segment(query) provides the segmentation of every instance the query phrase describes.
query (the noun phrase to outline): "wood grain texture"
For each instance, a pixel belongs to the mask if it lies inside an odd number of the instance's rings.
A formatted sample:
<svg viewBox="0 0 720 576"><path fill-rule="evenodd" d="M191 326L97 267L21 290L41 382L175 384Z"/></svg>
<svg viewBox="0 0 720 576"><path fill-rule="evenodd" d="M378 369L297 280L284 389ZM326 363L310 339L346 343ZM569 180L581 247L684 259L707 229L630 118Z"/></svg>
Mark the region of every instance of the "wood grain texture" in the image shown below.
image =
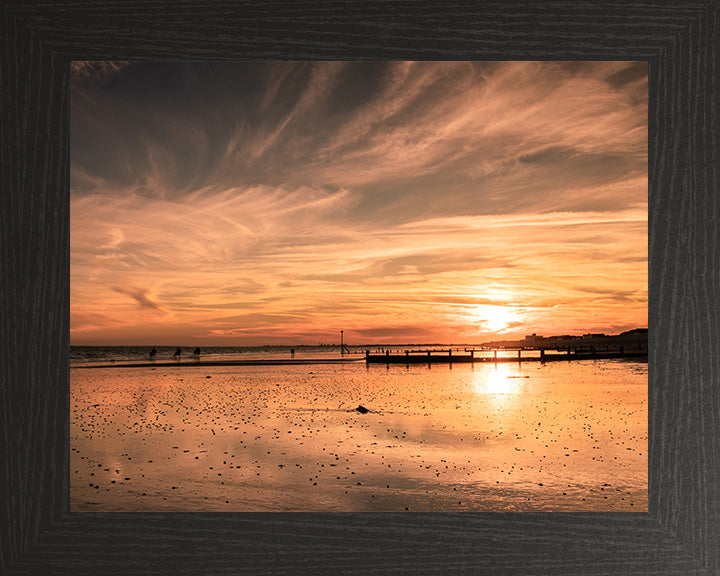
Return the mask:
<svg viewBox="0 0 720 576"><path fill-rule="evenodd" d="M720 105L720 0L673 2L450 2L440 7L428 1L249 2L177 1L23 2L12 0L0 6L0 405L0 572L10 574L219 574L373 573L592 574L720 574L720 274L718 224ZM72 60L234 59L629 59L650 61L650 185L649 232L650 268L650 513L629 514L68 514L69 214L67 63Z"/></svg>

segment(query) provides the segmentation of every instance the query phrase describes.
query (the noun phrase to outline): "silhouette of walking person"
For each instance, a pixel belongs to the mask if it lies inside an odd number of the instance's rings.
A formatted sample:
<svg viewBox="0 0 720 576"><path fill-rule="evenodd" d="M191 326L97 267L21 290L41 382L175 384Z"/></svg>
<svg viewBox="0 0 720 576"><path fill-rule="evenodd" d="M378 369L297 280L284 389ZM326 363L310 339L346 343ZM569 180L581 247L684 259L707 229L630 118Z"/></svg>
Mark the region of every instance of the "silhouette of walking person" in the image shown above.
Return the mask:
<svg viewBox="0 0 720 576"><path fill-rule="evenodd" d="M195 351L194 349L193 356L196 358L194 359L199 359L201 351L199 347L196 347Z"/></svg>
<svg viewBox="0 0 720 576"><path fill-rule="evenodd" d="M175 351L174 356L176 360L180 360L181 354L181 350L179 346Z"/></svg>
<svg viewBox="0 0 720 576"><path fill-rule="evenodd" d="M149 353L150 359L154 361L157 353L157 350L154 346Z"/></svg>

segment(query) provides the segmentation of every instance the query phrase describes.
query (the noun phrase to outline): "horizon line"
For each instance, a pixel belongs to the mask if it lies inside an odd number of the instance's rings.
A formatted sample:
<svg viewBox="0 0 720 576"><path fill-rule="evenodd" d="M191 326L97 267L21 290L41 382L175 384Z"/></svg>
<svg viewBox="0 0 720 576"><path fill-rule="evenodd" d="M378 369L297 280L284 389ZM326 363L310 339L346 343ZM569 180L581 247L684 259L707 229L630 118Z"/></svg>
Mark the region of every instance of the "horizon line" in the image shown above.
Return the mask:
<svg viewBox="0 0 720 576"><path fill-rule="evenodd" d="M581 338L586 335L601 337L615 337L637 331L649 331L649 327L638 327L615 334L595 332L587 332L583 334L554 334L545 336L534 333L518 338L499 335L492 339L485 339L481 342L466 341L462 342L445 342L441 341L429 342L402 342L394 343L366 342L353 344L345 342L342 345L355 347L400 346L433 346L437 345L452 346L482 345L502 341L523 341L529 336L545 339L562 338L566 337ZM155 346L188 348L203 347L253 348L264 347L341 347L340 342L319 342L314 344L306 343L267 343L245 344L210 343L201 345L197 343L185 344L126 344L75 344L71 343L69 347L151 347Z"/></svg>

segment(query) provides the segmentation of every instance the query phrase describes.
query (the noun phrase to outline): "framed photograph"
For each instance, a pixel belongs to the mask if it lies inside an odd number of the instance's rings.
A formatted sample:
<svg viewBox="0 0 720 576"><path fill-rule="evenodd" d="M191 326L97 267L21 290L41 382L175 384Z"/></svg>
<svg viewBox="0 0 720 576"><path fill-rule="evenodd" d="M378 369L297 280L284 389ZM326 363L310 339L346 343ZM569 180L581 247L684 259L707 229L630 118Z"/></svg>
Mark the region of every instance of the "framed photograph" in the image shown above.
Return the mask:
<svg viewBox="0 0 720 576"><path fill-rule="evenodd" d="M12 4L2 11L3 77L2 186L9 192L3 216L3 512L0 558L3 573L427 573L445 571L519 574L718 573L717 428L713 338L717 306L713 296L716 170L717 76L712 39L718 32L718 4L697 2L682 5L486 6L432 13L426 4L311 5L279 13L269 7L181 5L170 17L157 6L83 8L64 3L38 8Z"/></svg>
<svg viewBox="0 0 720 576"><path fill-rule="evenodd" d="M73 62L71 66L70 255L70 511L356 512L647 511L648 446L647 211L648 78L646 61L293 62Z"/></svg>

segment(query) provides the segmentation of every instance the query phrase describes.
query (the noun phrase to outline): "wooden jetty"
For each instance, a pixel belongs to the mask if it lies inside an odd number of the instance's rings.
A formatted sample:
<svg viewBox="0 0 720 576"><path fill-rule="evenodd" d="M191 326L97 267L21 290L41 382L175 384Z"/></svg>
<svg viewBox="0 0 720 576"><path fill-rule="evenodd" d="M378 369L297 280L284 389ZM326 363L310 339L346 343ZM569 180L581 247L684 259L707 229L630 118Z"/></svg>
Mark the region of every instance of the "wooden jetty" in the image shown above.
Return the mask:
<svg viewBox="0 0 720 576"><path fill-rule="evenodd" d="M391 353L388 349L383 353L372 353L368 350L365 355L366 362L370 364L424 364L443 363L447 364L460 363L511 363L590 360L632 358L642 358L648 355L647 350L626 351L622 348L613 350L555 349L532 349L528 348L483 350L471 349L455 349L450 348L437 350L406 350L401 353Z"/></svg>

